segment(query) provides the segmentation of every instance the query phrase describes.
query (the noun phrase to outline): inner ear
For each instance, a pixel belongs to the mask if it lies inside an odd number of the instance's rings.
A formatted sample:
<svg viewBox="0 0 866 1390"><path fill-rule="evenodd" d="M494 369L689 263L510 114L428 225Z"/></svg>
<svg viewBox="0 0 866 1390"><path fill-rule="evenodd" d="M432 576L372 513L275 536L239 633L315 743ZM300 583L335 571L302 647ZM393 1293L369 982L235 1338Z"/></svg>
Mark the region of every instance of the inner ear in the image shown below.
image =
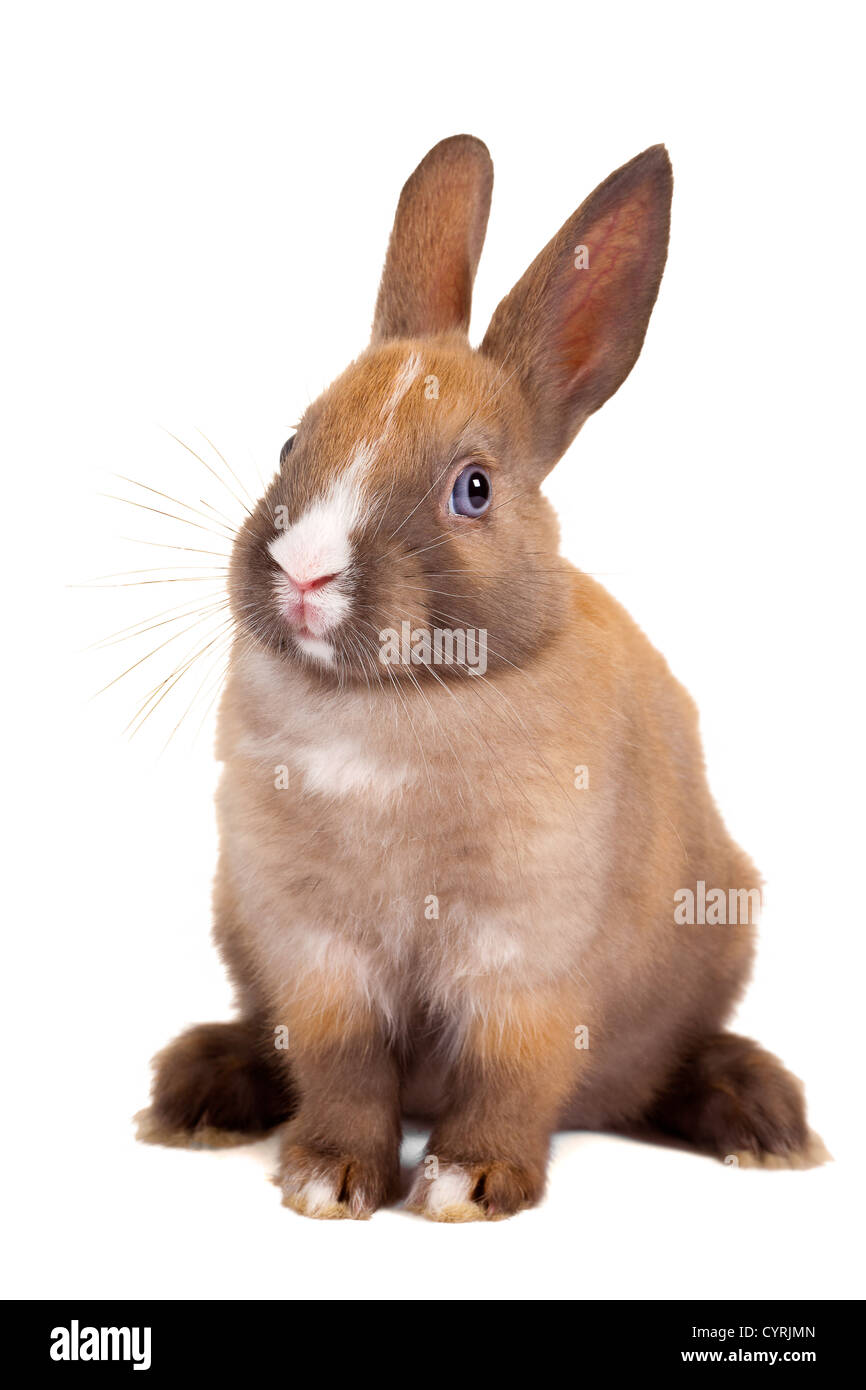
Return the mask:
<svg viewBox="0 0 866 1390"><path fill-rule="evenodd" d="M492 191L493 166L485 144L474 137L460 134L442 141L429 151L410 177L400 195L377 300L372 335L373 343L401 337L425 337L440 333L468 330L474 279L486 231Z"/></svg>
<svg viewBox="0 0 866 1390"><path fill-rule="evenodd" d="M586 419L620 387L638 358L659 287L667 253L673 175L666 150L660 144L644 152L607 178L562 227L495 312L480 350L502 361L509 360L522 383L532 409L539 461L545 472L565 450Z"/></svg>

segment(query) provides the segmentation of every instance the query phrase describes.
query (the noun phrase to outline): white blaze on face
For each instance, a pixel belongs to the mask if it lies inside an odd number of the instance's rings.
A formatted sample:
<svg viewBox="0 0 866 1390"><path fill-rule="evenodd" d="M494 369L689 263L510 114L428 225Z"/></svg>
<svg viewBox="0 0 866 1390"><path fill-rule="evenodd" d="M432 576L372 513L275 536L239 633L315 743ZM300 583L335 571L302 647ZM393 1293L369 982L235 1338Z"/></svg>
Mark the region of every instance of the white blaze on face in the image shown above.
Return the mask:
<svg viewBox="0 0 866 1390"><path fill-rule="evenodd" d="M268 547L271 555L286 575L302 584L306 584L325 574L339 574L348 567L352 557L350 534L362 517L362 499L360 490L349 475L332 485L325 496L311 505L294 524L276 534Z"/></svg>
<svg viewBox="0 0 866 1390"><path fill-rule="evenodd" d="M361 439L344 473L330 484L324 496L312 503L296 522L276 534L267 547L282 572L276 579L276 591L281 610L294 629L293 638L303 653L323 664L334 664L334 651L327 635L344 620L350 607L351 579L347 574L352 560L352 535L370 516L370 502L365 485L372 466L386 440L396 410L422 369L420 355L412 352L396 374L391 390L380 412L381 430L373 440ZM303 587L324 576L335 576L332 581L304 594Z"/></svg>
<svg viewBox="0 0 866 1390"><path fill-rule="evenodd" d="M284 615L296 630L293 635L298 646L306 655L323 664L334 664L334 651L326 635L345 618L350 604L349 581L344 577L352 558L351 533L364 517L363 495L359 485L361 470L355 462L343 477L332 484L325 496L311 505L293 525L275 535L267 548L282 572L276 579L277 598ZM327 575L337 576L331 582L304 594L299 587Z"/></svg>
<svg viewBox="0 0 866 1390"><path fill-rule="evenodd" d="M411 353L396 375L391 392L380 413L380 417L384 422L384 428L386 432L390 425L395 411L413 383L420 373L422 364L420 356L416 353Z"/></svg>

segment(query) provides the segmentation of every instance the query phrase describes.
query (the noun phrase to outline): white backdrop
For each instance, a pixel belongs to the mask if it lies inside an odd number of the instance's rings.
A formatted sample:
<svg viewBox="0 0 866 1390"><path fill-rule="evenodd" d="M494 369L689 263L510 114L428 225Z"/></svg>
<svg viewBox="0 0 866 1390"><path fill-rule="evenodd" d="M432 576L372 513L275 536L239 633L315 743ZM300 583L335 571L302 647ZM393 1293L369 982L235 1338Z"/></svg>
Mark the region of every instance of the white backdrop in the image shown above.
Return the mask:
<svg viewBox="0 0 866 1390"><path fill-rule="evenodd" d="M790 4L433 5L82 4L7 9L2 35L4 460L6 916L3 984L7 1291L12 1295L325 1298L851 1297L861 1293L863 1089L860 1055L863 931L861 786L862 244L858 7ZM392 211L403 180L433 142L464 130L488 141L498 177L477 287L472 340L478 341L496 303L574 207L612 169L656 140L669 144L676 180L670 260L641 361L620 393L589 423L548 484L562 517L564 551L624 601L699 701L712 785L729 824L769 881L758 969L738 1021L806 1079L813 1121L838 1161L808 1174L734 1172L697 1157L588 1134L558 1138L546 1205L503 1224L440 1228L391 1210L363 1224L309 1222L285 1210L268 1182L274 1143L215 1155L136 1146L129 1117L147 1098L149 1057L186 1023L228 1016L229 990L207 935L214 844L211 686L162 751L206 671L183 678L130 743L122 733L145 693L173 669L177 642L97 698L91 695L149 647L86 650L94 641L181 601L197 584L89 589L76 586L102 575L163 564L166 554L122 537L207 546L212 537L98 495L137 495L115 472L222 510L233 502L164 431L200 446L200 427L254 488L307 403L365 344Z"/></svg>

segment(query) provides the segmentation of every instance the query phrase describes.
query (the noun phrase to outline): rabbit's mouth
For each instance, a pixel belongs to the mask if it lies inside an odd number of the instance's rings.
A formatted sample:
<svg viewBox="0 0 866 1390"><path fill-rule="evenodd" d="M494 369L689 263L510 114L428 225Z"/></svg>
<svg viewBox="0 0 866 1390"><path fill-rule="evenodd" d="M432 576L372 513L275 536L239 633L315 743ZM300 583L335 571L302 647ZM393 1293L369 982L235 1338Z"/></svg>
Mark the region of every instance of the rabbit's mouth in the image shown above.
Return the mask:
<svg viewBox="0 0 866 1390"><path fill-rule="evenodd" d="M281 626L289 638L291 647L319 666L334 667L337 659L335 640L349 614L351 599L348 580L341 572L318 575L309 580L300 580L279 567L273 581L273 597Z"/></svg>
<svg viewBox="0 0 866 1390"><path fill-rule="evenodd" d="M280 568L274 580L274 595L281 618L295 637L323 639L340 625L347 615L351 600L341 573L322 575L309 582L301 581Z"/></svg>

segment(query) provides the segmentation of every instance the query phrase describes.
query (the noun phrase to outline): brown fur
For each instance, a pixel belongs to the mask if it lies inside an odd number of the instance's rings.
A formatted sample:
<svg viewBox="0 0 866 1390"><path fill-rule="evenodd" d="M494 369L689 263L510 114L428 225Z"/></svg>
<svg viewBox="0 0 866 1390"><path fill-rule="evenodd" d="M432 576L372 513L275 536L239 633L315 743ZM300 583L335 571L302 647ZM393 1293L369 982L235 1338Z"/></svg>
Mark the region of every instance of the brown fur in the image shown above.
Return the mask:
<svg viewBox="0 0 866 1390"><path fill-rule="evenodd" d="M469 327L473 283L487 227L494 170L485 144L469 136L442 142L431 150L407 183L401 195L390 242L373 325L373 343Z"/></svg>
<svg viewBox="0 0 866 1390"><path fill-rule="evenodd" d="M230 586L239 629L219 729L221 859L215 895L215 934L238 988L242 1021L189 1032L158 1059L153 1113L184 1133L215 1124L254 1131L289 1117L280 1164L285 1201L311 1216L365 1216L396 1192L401 1110L436 1117L429 1148L441 1179L416 1181L409 1204L438 1221L503 1216L539 1199L550 1135L557 1124L604 1128L649 1122L722 1157L737 1151L795 1160L809 1145L801 1088L772 1056L721 1030L749 976L754 926L677 926L673 898L681 887L758 888L758 873L728 835L707 787L694 706L650 644L610 595L558 557L555 519L537 485L587 417L620 386L638 356L665 262L671 188L670 162L657 146L616 172L584 203L502 303L478 353L464 337L490 194L490 162L481 143L461 136L432 150L403 191L378 299L373 344L306 413L275 478L235 545ZM326 668L300 654L273 595L279 568L269 551L278 506L293 524L343 479L361 450L367 511L353 526L351 566L335 580L350 600L349 615L329 634L335 661ZM414 625L487 630L490 667L482 678L456 667L381 668L376 634L406 619ZM452 514L447 498L466 462L483 465L492 481L493 506L477 519ZM574 765L589 767L590 788L574 786ZM576 245L589 247L589 268L574 268ZM274 769L289 768L289 789L275 786ZM272 1047L278 1029L288 1030L288 1050ZM576 1029L588 1029L589 1047L575 1047Z"/></svg>
<svg viewBox="0 0 866 1390"><path fill-rule="evenodd" d="M209 1130L265 1133L284 1120L295 1104L291 1079L275 1067L264 1036L253 1019L244 1019L229 1023L197 1025L180 1036L154 1060L156 1080L147 1138L154 1139L157 1134L203 1134Z"/></svg>

